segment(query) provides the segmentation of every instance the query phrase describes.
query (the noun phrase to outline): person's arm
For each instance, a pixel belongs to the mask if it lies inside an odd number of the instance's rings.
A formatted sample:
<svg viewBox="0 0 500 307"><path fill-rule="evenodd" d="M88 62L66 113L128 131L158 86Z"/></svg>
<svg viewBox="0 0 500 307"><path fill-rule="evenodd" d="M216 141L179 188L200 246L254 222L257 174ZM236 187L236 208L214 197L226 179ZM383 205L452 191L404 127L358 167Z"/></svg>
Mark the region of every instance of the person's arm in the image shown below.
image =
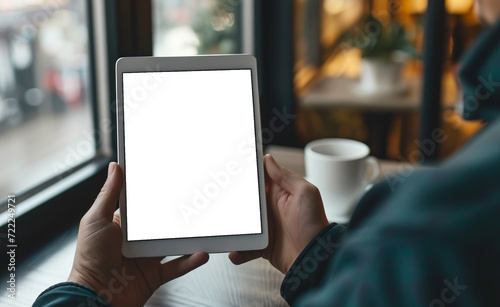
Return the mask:
<svg viewBox="0 0 500 307"><path fill-rule="evenodd" d="M348 226L339 225L334 223L326 227L314 237L295 261L291 268L287 273L281 285L281 295L290 305L294 305L298 297L317 288L322 287L321 282L333 265L337 250L341 245L346 236L348 230L355 229L362 226L370 216L376 212L378 204L394 191L397 185L395 182L389 181L392 184L379 184L370 189L370 191L364 195L363 199L358 203Z"/></svg>
<svg viewBox="0 0 500 307"><path fill-rule="evenodd" d="M339 246L342 239L346 231L346 226L333 223L326 227L315 236L298 257L286 275L281 286L281 296L292 306L297 298L303 293L318 286L326 271L333 255Z"/></svg>
<svg viewBox="0 0 500 307"><path fill-rule="evenodd" d="M181 276L202 265L208 261L208 254L203 252L181 257L165 263L161 263L162 257L150 258L126 258L121 255L122 239L119 211L114 211L122 187L123 175L122 171L118 164L112 162L109 167L107 180L93 205L81 220L78 235L77 247L72 269L67 283L57 285L42 293L33 306L61 306L74 305L70 302L87 301L88 298L100 303L108 302L111 306L143 306L157 288L167 282Z"/></svg>
<svg viewBox="0 0 500 307"><path fill-rule="evenodd" d="M483 163L484 170L478 170L477 164L465 170L462 161L458 164L461 168L452 167L419 171L405 178L405 182L394 191L385 181L370 190L357 207L349 225L349 233L341 226L333 224L317 231L313 226L322 224L318 208L317 194L313 188L300 188L304 184L287 170L279 168L273 160L266 156L266 169L270 176L269 186L286 184L288 192L279 192L280 197L268 199L272 218L269 223L276 225L270 235L274 238L263 252L234 252L229 255L234 263L262 255L279 269L288 268L288 259L295 259L290 269L282 272L287 274L282 285L282 296L293 306L499 306L498 278L500 270L498 264L499 249L494 238L500 227L497 221L500 212L498 186L498 173L491 172L493 163ZM300 247L308 236L310 241L297 256L293 252ZM478 199L478 190L486 192L489 197ZM299 215L291 213L297 211L297 207L304 211ZM464 182L464 174L468 174L469 181ZM282 175L274 176L275 170ZM268 191L268 198L274 194ZM280 242L277 246L271 242Z"/></svg>

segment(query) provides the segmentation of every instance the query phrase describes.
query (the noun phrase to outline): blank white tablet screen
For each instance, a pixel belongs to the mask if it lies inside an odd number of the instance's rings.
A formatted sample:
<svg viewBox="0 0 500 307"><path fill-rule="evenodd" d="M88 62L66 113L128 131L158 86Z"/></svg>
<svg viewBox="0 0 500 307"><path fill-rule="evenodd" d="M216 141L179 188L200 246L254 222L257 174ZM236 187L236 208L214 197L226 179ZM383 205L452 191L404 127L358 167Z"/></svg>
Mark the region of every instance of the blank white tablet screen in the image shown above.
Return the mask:
<svg viewBox="0 0 500 307"><path fill-rule="evenodd" d="M128 241L233 235L262 233L257 166L251 69L231 70L130 73L123 73L124 115L124 141L127 214L127 237Z"/></svg>

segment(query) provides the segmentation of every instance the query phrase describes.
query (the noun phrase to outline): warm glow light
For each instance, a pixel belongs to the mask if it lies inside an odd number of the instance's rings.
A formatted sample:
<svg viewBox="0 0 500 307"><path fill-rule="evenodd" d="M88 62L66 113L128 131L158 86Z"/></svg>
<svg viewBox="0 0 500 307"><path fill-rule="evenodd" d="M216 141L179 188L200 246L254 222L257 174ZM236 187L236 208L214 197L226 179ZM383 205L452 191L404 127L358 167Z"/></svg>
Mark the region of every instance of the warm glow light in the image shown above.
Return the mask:
<svg viewBox="0 0 500 307"><path fill-rule="evenodd" d="M342 13L357 3L360 0L325 0L323 5L325 12L331 15L336 15Z"/></svg>
<svg viewBox="0 0 500 307"><path fill-rule="evenodd" d="M471 10L474 2L474 0L446 0L446 7L447 11L451 14L465 14ZM408 4L409 4L409 10L413 13L422 13L426 12L428 0L410 0Z"/></svg>
<svg viewBox="0 0 500 307"><path fill-rule="evenodd" d="M427 0L409 0L411 1L407 1L409 6L409 11L413 13L423 13L426 11L428 2Z"/></svg>
<svg viewBox="0 0 500 307"><path fill-rule="evenodd" d="M474 3L474 0L447 0L446 3L446 8L449 13L454 14L464 14L470 11L471 10Z"/></svg>

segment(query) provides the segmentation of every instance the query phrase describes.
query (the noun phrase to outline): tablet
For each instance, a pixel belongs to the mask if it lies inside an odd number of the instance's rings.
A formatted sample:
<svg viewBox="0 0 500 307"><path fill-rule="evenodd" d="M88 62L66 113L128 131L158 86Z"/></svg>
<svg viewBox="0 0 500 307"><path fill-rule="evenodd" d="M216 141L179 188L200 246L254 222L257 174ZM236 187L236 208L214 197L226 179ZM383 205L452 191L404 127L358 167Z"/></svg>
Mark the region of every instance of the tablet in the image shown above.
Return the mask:
<svg viewBox="0 0 500 307"><path fill-rule="evenodd" d="M251 55L219 55L215 56L121 58L116 63L118 162L124 171L124 182L119 201L123 236L122 254L127 257L146 257L191 254L199 251L218 252L264 249L268 242L265 189L256 61Z"/></svg>

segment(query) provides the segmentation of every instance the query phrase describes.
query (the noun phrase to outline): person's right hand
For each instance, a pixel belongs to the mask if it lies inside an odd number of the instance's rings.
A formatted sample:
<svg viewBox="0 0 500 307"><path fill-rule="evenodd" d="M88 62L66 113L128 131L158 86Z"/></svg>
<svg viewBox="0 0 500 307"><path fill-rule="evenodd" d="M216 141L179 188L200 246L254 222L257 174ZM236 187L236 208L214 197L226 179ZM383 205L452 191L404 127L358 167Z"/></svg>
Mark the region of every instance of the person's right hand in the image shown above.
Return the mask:
<svg viewBox="0 0 500 307"><path fill-rule="evenodd" d="M269 243L266 249L257 251L231 252L228 257L235 264L241 264L256 258L262 257L270 261L272 265L282 272L286 274L295 260L310 241L325 227L329 224L325 214L319 190L313 185L300 176L289 170L278 165L272 156L266 154L264 161L266 172L266 192L269 232Z"/></svg>

